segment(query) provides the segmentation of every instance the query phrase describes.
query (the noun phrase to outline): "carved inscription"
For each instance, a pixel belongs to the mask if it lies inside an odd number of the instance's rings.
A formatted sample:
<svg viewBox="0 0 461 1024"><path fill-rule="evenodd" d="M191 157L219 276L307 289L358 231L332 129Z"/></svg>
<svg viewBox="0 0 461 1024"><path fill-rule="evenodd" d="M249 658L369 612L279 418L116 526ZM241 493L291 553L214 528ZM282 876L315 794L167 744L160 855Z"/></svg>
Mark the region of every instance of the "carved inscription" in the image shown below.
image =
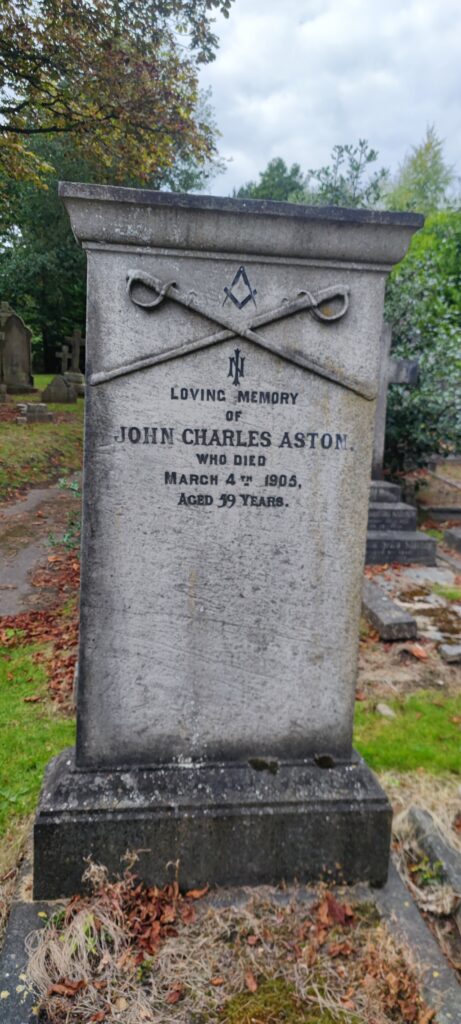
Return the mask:
<svg viewBox="0 0 461 1024"><path fill-rule="evenodd" d="M164 396L171 415L165 414L165 422L145 423L141 422L121 423L113 437L114 442L130 450L141 448L152 454L159 487L165 488L173 506L229 510L233 508L260 509L289 508L290 496L308 486L309 460L323 458L339 460L355 449L347 432L325 423L312 422L299 391L242 387L241 378L247 355L236 349L227 359L226 370L232 377L232 384L216 387L169 384ZM201 407L206 411L206 425L198 426L187 420L187 411ZM168 464L168 449L175 450L174 466ZM283 407L292 409L289 430ZM258 411L255 425L256 406Z"/></svg>

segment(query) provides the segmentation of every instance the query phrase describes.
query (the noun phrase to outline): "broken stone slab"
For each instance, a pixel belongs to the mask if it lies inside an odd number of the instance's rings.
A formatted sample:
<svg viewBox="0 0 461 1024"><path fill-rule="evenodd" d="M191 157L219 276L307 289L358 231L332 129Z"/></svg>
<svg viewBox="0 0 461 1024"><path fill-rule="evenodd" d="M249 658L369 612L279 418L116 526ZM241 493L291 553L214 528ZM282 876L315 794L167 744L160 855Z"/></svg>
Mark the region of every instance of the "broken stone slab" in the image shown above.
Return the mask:
<svg viewBox="0 0 461 1024"><path fill-rule="evenodd" d="M418 563L431 566L436 565L436 543L433 538L421 532L387 530L389 531L370 530L367 535L366 560L367 564L382 564L395 562L403 564Z"/></svg>
<svg viewBox="0 0 461 1024"><path fill-rule="evenodd" d="M461 644L441 644L438 649L441 656L447 663L456 663L461 662Z"/></svg>
<svg viewBox="0 0 461 1024"><path fill-rule="evenodd" d="M444 540L446 544L450 547L455 549L459 553L461 553L461 528L451 528L444 531Z"/></svg>
<svg viewBox="0 0 461 1024"><path fill-rule="evenodd" d="M18 403L18 408L20 415L16 421L29 423L36 422L52 422L54 418L53 414L45 403Z"/></svg>
<svg viewBox="0 0 461 1024"><path fill-rule="evenodd" d="M370 487L370 502L376 502L380 503L385 502L401 502L401 487L389 481L377 480L372 480Z"/></svg>
<svg viewBox="0 0 461 1024"><path fill-rule="evenodd" d="M371 502L369 506L368 525L369 530L380 530L415 531L417 524L417 515L414 507L402 502Z"/></svg>
<svg viewBox="0 0 461 1024"><path fill-rule="evenodd" d="M453 847L448 844L438 829L431 814L427 811L417 806L411 806L408 815L408 820L413 829L419 846L433 864L437 862L441 862L444 881L449 883L455 892L461 897L461 856Z"/></svg>
<svg viewBox="0 0 461 1024"><path fill-rule="evenodd" d="M366 579L363 586L362 605L365 616L379 633L381 640L402 640L415 639L417 635L417 627L415 619L409 613L399 606L389 597L383 591L379 585Z"/></svg>

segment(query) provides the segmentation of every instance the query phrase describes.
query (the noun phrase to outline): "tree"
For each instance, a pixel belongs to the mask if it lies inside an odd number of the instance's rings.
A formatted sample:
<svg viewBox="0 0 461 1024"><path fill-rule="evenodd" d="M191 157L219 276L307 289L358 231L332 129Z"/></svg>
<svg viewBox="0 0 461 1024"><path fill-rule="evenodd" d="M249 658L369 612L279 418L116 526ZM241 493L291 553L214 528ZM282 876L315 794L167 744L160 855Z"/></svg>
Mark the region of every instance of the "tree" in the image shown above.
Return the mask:
<svg viewBox="0 0 461 1024"><path fill-rule="evenodd" d="M294 163L289 170L283 158L274 158L268 164L265 170L259 174L259 183L251 181L233 193L235 198L267 199L281 201L304 202L304 177L298 164Z"/></svg>
<svg viewBox="0 0 461 1024"><path fill-rule="evenodd" d="M420 380L417 388L391 388L389 392L386 434L386 463L391 470L407 468L425 463L430 454L437 452L446 454L461 448L461 213L445 212L428 217L425 227L414 236L408 253L404 259L391 273L386 294L386 318L393 326L393 354L405 357L417 357L420 365Z"/></svg>
<svg viewBox="0 0 461 1024"><path fill-rule="evenodd" d="M370 165L376 162L379 155L377 151L369 147L367 140L360 139L357 145L334 145L331 156L331 164L324 166L317 170L309 170L306 179L306 201L316 205L326 205L350 207L375 207L382 200L384 188L389 173L384 167L365 178L366 172Z"/></svg>
<svg viewBox="0 0 461 1024"><path fill-rule="evenodd" d="M77 326L84 332L86 296L85 255L73 238L68 216L58 196L58 179L99 181L99 168L87 160L78 148L69 143L65 136L57 135L50 140L46 137L39 137L32 142L33 150L38 160L54 166L43 179L44 188L37 188L33 182L13 180L7 184L0 219L0 297L8 299L34 331L34 365L51 372L59 367L55 354L65 338ZM217 160L199 164L188 154L183 156L178 148L174 167L150 178L148 184L153 188L171 188L181 190L202 188L216 169ZM204 113L212 124L212 114L208 107L208 94L202 98ZM134 175L125 179L124 185L140 186L139 181Z"/></svg>
<svg viewBox="0 0 461 1024"><path fill-rule="evenodd" d="M272 159L260 175L258 183L251 181L233 193L235 197L242 198L282 200L313 205L325 205L355 207L365 207L376 206L383 198L388 172L383 168L366 177L367 168L378 159L378 152L369 147L366 140L359 140L358 145L335 145L332 151L331 163L316 170L311 169L304 175L299 164L294 163L289 170L283 158Z"/></svg>
<svg viewBox="0 0 461 1024"><path fill-rule="evenodd" d="M448 205L447 193L455 179L453 169L446 164L443 155L443 143L438 137L434 126L428 126L425 137L420 145L412 147L411 151L405 158L399 169L386 198L387 208L395 210L414 210L428 214Z"/></svg>
<svg viewBox="0 0 461 1024"><path fill-rule="evenodd" d="M0 173L7 177L39 183L50 170L49 164L29 143L36 136L62 136L76 138L90 160L100 167L100 181L107 173L121 181L136 168L137 178L143 180L173 166L178 149L200 161L212 156L214 149L213 132L199 114L198 64L212 60L218 42L210 27L210 13L220 10L227 18L232 0L52 0L3 0L0 16Z"/></svg>

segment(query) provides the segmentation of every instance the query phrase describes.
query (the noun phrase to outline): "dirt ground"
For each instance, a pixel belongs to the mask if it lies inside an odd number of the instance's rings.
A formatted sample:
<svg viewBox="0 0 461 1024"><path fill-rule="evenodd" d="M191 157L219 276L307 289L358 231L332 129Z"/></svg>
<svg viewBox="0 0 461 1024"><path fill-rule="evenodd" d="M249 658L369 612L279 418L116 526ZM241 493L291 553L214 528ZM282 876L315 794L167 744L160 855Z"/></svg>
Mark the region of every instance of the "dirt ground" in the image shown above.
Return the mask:
<svg viewBox="0 0 461 1024"><path fill-rule="evenodd" d="M41 587L37 572L48 564L48 560L53 557L53 542L65 536L73 517L78 515L80 500L71 489L56 484L51 486L30 490L24 498L0 506L0 615L15 615L24 611L47 609L56 601L56 593L51 586Z"/></svg>

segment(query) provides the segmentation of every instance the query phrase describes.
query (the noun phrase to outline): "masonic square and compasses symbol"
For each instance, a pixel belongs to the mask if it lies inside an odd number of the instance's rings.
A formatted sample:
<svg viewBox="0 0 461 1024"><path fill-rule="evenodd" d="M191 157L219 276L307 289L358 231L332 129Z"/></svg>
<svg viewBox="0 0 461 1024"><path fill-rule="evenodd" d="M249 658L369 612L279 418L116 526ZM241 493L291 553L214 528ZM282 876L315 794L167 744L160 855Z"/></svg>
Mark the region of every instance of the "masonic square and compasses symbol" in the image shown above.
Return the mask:
<svg viewBox="0 0 461 1024"><path fill-rule="evenodd" d="M222 306L230 305L237 314L217 310L215 298L200 297L193 291L185 292L172 280L164 280L140 270L129 270L127 274L126 293L133 304L148 312L158 309L166 301L172 301L211 322L215 329L198 338L192 339L111 369L93 372L88 380L91 385L99 385L104 383L230 339L239 338L250 341L262 348L319 376L329 380L369 400L376 398L376 390L373 385L348 374L340 367L325 364L315 356L305 352L302 346L282 346L278 340L261 332L260 328L306 311L316 320L327 325L344 318L349 306L349 287L342 285L331 285L313 293L307 290L300 291L293 297L283 297L275 308L241 320L238 314L247 308L251 302L256 308L255 297L257 293L244 266L240 264L229 286L223 288L225 296ZM236 385L244 375L244 357L237 347L230 358L229 373Z"/></svg>

